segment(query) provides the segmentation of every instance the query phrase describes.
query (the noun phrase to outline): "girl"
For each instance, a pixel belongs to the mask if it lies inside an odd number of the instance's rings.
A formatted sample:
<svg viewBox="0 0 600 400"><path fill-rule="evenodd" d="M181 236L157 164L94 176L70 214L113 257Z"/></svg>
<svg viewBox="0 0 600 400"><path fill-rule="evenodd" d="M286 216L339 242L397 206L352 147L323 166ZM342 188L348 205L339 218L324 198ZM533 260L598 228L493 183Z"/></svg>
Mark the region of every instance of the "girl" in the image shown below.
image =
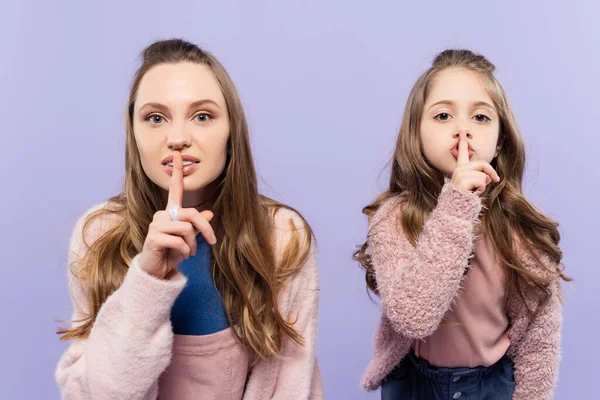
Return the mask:
<svg viewBox="0 0 600 400"><path fill-rule="evenodd" d="M59 331L63 340L73 340L59 363L55 376L64 399L280 399L321 397L321 382L315 356L318 291L317 267L311 230L305 220L291 208L259 195L245 117L236 89L222 65L210 54L183 40L169 40L154 43L143 51L143 62L132 82L126 120L126 175L124 192L87 212L76 225L70 248L70 286L75 304L72 327Z"/></svg>
<svg viewBox="0 0 600 400"><path fill-rule="evenodd" d="M394 155L389 189L362 211L369 217L368 240L354 255L366 270L367 286L381 297L383 313L376 337L374 356L361 383L369 391L381 386L381 399L501 399L536 400L551 399L558 371L561 319L560 279L569 280L562 272L557 224L534 208L524 197L521 186L525 162L524 147L505 93L493 74L494 66L484 57L465 50L447 50L437 56L431 68L419 78L409 96Z"/></svg>

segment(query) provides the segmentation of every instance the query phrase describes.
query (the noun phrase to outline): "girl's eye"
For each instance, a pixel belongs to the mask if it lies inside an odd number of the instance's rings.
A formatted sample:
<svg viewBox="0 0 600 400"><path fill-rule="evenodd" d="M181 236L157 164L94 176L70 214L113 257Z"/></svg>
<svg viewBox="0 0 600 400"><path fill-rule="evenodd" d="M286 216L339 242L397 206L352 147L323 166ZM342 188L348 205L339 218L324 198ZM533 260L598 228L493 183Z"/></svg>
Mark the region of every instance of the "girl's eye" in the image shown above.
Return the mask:
<svg viewBox="0 0 600 400"><path fill-rule="evenodd" d="M441 114L437 114L434 118L441 121L445 121L449 120L450 116L448 113L439 113Z"/></svg>
<svg viewBox="0 0 600 400"><path fill-rule="evenodd" d="M487 122L491 120L490 118L483 114L479 114L474 117L474 119L478 122Z"/></svg>
<svg viewBox="0 0 600 400"><path fill-rule="evenodd" d="M196 120L199 122L205 122L209 121L212 117L208 114L206 113L201 113L196 116Z"/></svg>

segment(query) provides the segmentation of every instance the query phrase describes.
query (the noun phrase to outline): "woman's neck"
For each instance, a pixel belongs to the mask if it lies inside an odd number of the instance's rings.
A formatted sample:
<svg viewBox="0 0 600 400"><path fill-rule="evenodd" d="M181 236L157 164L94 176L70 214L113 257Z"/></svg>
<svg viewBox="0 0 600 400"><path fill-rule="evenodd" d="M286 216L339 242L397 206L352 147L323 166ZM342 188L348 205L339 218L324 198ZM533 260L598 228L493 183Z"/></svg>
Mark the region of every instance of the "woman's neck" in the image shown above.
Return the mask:
<svg viewBox="0 0 600 400"><path fill-rule="evenodd" d="M199 212L211 208L214 202L211 196L203 196L196 193L186 192L188 193L184 193L182 201L182 208L196 208Z"/></svg>
<svg viewBox="0 0 600 400"><path fill-rule="evenodd" d="M183 193L182 204L182 208L195 208L199 211L208 210L212 208L214 204L215 200L215 191L216 185L211 184L201 189L196 191L187 191ZM168 196L168 192L164 191L165 201Z"/></svg>

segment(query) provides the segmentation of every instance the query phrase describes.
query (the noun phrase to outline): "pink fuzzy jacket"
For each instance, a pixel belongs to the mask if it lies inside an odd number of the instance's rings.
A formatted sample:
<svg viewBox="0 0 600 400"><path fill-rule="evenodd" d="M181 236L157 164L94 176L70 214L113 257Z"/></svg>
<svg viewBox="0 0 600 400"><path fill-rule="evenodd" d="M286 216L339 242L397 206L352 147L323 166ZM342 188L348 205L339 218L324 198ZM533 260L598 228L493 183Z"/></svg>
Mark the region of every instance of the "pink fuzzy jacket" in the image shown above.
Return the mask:
<svg viewBox="0 0 600 400"><path fill-rule="evenodd" d="M402 200L393 199L383 204L370 221L368 240L383 310L375 340L374 355L362 380L363 388L373 390L380 386L382 381L409 351L415 339L427 337L435 331L458 293L473 251L474 228L482 207L480 198L474 194L458 190L447 180L439 197L437 205L424 225L415 248L402 233L398 219L402 206ZM513 400L543 400L552 399L559 367L562 316L561 312L560 285L557 280L552 287L552 295L540 303L530 296L526 301L536 310L530 318L522 299L511 299L507 307L510 323L508 334L511 343L507 353L515 365L516 389L513 396ZM534 255L521 249L519 253L525 267L536 273L548 273L540 265ZM547 257L540 257L542 265L551 266Z"/></svg>
<svg viewBox="0 0 600 400"><path fill-rule="evenodd" d="M73 342L60 359L55 375L63 399L83 400L88 399L153 400L157 398L159 377L169 365L172 357L173 336L170 320L170 309L186 282L185 277L169 281L156 279L141 270L135 256L120 288L113 293L101 307L89 338ZM316 256L313 246L309 259L290 280L278 299L282 315L295 322L294 328L304 337L305 346L299 346L289 340L285 341L281 359L259 359L251 366L243 396L244 400L265 399L314 399L323 397L321 380L315 354L319 289ZM290 218L296 226L301 226L297 214L282 208L277 214L274 223L276 252L281 251L291 236ZM74 303L73 321L77 321L87 312L88 306L82 283L69 269L69 281ZM70 245L69 264L78 273L78 262L87 249L83 241L82 226L85 216L98 207L85 214L76 224ZM85 233L86 244L92 243L114 222L105 218L93 222ZM205 398L201 392L197 398Z"/></svg>

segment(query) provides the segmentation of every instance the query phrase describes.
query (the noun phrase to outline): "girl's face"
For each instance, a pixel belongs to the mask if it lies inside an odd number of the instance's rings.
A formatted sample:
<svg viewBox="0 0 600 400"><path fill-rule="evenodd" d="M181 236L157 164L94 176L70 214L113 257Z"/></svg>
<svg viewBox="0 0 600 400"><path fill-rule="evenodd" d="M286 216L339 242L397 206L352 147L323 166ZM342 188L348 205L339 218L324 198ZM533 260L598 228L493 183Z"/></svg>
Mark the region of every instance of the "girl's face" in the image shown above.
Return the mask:
<svg viewBox="0 0 600 400"><path fill-rule="evenodd" d="M184 161L184 206L194 206L211 196L210 188L223 171L228 153L227 144L230 130L227 106L219 85L211 70L206 65L191 63L160 64L149 70L141 80L134 106L133 125L134 133L144 172L158 186L168 192L172 173L172 156L175 151L180 151Z"/></svg>
<svg viewBox="0 0 600 400"><path fill-rule="evenodd" d="M491 99L486 90L480 74L464 69L447 69L438 73L432 81L431 89L425 101L420 126L420 136L423 150L426 158L434 167L447 176L451 176L457 164L459 132L465 131L469 145L470 161L483 160L489 163L497 156L500 150L499 142L500 124L499 117Z"/></svg>

